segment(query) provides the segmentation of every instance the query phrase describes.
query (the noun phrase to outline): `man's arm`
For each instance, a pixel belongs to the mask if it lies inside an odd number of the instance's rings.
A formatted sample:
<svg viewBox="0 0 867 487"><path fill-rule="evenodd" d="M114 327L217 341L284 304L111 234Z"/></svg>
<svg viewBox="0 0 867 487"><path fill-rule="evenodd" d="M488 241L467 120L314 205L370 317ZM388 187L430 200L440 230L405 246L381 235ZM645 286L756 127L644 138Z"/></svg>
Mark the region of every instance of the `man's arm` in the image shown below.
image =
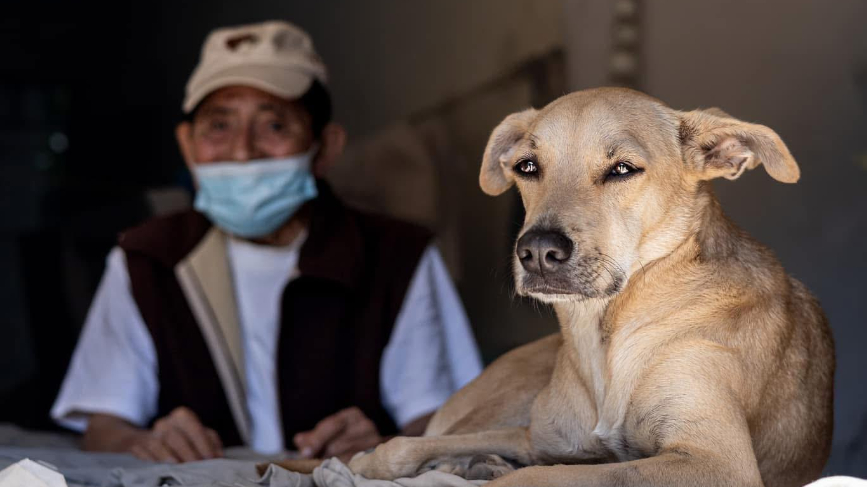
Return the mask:
<svg viewBox="0 0 867 487"><path fill-rule="evenodd" d="M156 414L158 388L156 354L152 341L130 291L130 285L124 254L116 247L109 255L105 272L93 301L60 392L51 412L52 417L63 426L84 433L83 447L89 450L133 453L144 459L163 461L179 461L212 457L221 453L219 439L200 423L193 413L182 408L159 420L148 430L135 425L148 424Z"/></svg>
<svg viewBox="0 0 867 487"><path fill-rule="evenodd" d="M400 424L402 436L421 436L435 411L459 388L474 378L481 370L481 362L462 306L437 249L432 244L425 252L419 262L409 287L381 362L380 384L383 403L396 423ZM388 439L380 436L374 424L357 408L348 408L320 421L313 430L296 435L293 439L303 458L339 456L345 460L357 452L371 448Z"/></svg>
<svg viewBox="0 0 867 487"><path fill-rule="evenodd" d="M121 417L132 423L142 425L149 423L156 413L158 389L156 352L152 340L131 294L125 256L119 248L113 248L107 259L106 268L89 310L59 393L51 411L52 418L63 426L82 433L87 429L89 414L98 412Z"/></svg>
<svg viewBox="0 0 867 487"><path fill-rule="evenodd" d="M322 420L310 431L296 434L293 440L303 458L325 458L338 457L345 461L352 457L355 453L372 448L391 437L381 437L375 425L359 408L351 407L340 411ZM421 436L432 416L432 412L415 419L405 425L399 433L403 436Z"/></svg>
<svg viewBox="0 0 867 487"><path fill-rule="evenodd" d="M459 297L436 247L432 244L426 250L419 262L381 361L380 385L383 402L394 420L404 429L421 424L420 418L428 417L459 389L476 377L481 371L481 362L471 329Z"/></svg>

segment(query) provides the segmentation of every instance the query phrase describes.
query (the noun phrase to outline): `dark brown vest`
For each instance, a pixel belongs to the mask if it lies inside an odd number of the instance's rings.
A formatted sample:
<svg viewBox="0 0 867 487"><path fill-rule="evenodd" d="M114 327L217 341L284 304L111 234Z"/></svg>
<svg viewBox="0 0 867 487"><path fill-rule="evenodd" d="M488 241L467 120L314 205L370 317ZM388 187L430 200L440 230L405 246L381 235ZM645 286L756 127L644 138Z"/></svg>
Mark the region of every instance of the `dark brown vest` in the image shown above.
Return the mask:
<svg viewBox="0 0 867 487"><path fill-rule="evenodd" d="M428 231L412 225L355 211L338 202L326 184L319 183L319 197L313 201L308 237L299 254L300 276L289 283L283 292L277 369L284 437L288 448L295 433L312 429L319 420L341 409L355 405L377 424L381 434L392 434L397 429L381 403L379 378L380 360L418 261L432 238ZM132 293L155 344L158 359L160 392L157 418L166 415L179 405L192 409L206 426L216 429L226 447L243 443L208 348L175 274L174 266L190 253L212 226L208 220L197 212L189 211L151 220L121 235L120 244L126 255L131 282Z"/></svg>

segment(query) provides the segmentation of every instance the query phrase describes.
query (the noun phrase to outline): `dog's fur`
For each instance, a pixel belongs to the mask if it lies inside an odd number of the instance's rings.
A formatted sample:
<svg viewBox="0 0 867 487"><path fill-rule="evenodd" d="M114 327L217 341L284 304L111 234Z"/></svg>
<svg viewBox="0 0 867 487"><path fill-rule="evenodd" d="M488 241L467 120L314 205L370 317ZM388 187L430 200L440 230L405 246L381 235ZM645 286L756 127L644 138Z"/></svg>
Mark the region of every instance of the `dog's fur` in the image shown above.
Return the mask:
<svg viewBox="0 0 867 487"><path fill-rule="evenodd" d="M507 353L456 395L433 418L423 438L396 438L350 461L350 469L369 478L393 479L435 468L473 477L497 477L490 486L750 485L799 486L819 476L829 453L832 419L833 344L827 322L818 304L801 283L786 274L772 252L749 237L723 214L708 181L720 176L732 179L761 164L774 179L791 183L799 179L799 168L779 136L767 127L739 121L716 109L680 112L634 90L608 88L578 92L562 97L541 110L529 110L509 116L493 131L482 162L480 180L483 191L496 196L516 183L527 211L515 258L515 280L518 292L555 305L562 332ZM534 233L549 235L542 244L526 244ZM631 173L616 177L620 161Z"/></svg>

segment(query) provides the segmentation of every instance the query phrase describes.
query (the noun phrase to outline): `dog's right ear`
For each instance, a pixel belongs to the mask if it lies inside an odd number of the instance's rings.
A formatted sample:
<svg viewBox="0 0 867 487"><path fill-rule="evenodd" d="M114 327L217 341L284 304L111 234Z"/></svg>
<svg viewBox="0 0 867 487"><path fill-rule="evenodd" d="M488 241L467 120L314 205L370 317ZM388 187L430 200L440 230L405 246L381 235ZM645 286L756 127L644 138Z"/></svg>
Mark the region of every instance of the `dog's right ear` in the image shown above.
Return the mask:
<svg viewBox="0 0 867 487"><path fill-rule="evenodd" d="M492 196L499 195L511 187L514 182L514 178L508 165L513 155L515 148L525 135L530 124L537 114L537 109L528 109L523 111L509 115L494 129L490 137L485 150L479 178L480 186L485 193Z"/></svg>
<svg viewBox="0 0 867 487"><path fill-rule="evenodd" d="M678 134L685 161L702 179L711 179L717 177L736 179L746 170L762 165L771 177L779 181L787 183L794 183L799 179L800 171L795 160L786 146L777 133L765 126L744 122L734 118L716 107L705 110L697 110L679 113L680 123Z"/></svg>

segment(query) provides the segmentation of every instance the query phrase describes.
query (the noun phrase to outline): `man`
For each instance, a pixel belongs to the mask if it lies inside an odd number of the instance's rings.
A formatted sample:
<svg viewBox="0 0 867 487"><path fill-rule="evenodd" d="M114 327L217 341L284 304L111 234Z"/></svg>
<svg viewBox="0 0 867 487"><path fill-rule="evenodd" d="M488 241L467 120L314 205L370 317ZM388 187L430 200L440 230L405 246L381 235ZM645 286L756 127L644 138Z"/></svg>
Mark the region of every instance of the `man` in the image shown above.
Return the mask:
<svg viewBox="0 0 867 487"><path fill-rule="evenodd" d="M128 452L155 461L188 461L220 456L223 446L246 444L267 455L296 447L304 457L343 456L372 447L389 434L421 434L432 412L480 371L480 361L461 305L429 233L414 226L346 208L320 179L344 149L345 131L332 121L325 69L306 33L283 21L214 30L206 40L199 65L188 82L183 108L187 118L175 130L179 146L198 187L194 210L154 219L123 234L112 252L52 415L61 424L83 432L85 449Z"/></svg>

